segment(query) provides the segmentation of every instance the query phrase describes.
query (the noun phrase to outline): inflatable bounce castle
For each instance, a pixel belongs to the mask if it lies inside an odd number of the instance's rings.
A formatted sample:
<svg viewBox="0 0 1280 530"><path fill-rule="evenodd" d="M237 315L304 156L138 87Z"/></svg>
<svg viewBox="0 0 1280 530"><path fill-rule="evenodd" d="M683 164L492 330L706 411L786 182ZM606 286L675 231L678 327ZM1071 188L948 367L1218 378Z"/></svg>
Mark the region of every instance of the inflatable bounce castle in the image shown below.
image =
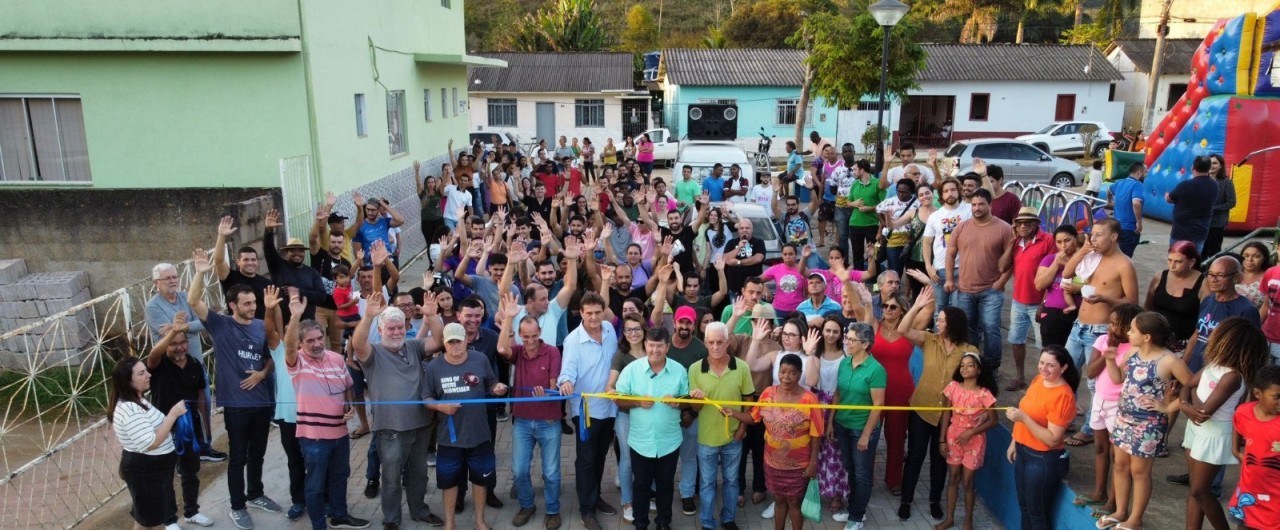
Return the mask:
<svg viewBox="0 0 1280 530"><path fill-rule="evenodd" d="M1280 3L1262 15L1250 13L1219 21L1209 32L1193 57L1187 91L1150 135L1145 160L1147 166L1145 215L1168 222L1172 216L1172 205L1164 201L1164 195L1180 181L1190 178L1192 161L1196 156L1220 153L1225 158L1237 192L1238 204L1230 213L1230 230L1247 230L1276 225L1280 212L1280 149L1257 154L1238 167L1234 167L1250 153L1280 144Z"/></svg>

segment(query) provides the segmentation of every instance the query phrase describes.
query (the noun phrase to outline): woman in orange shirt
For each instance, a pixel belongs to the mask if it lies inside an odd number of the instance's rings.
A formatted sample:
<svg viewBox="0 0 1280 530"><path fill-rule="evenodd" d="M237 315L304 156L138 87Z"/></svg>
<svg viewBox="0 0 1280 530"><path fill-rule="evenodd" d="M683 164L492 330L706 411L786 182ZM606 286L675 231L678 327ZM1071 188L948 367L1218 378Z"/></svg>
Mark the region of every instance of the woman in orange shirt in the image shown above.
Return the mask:
<svg viewBox="0 0 1280 530"><path fill-rule="evenodd" d="M1015 481L1021 513L1021 527L1025 530L1045 530L1052 528L1050 508L1057 498L1058 489L1069 468L1069 455L1065 450L1064 439L1068 428L1075 416L1076 401L1073 391L1079 385L1080 375L1066 350L1059 345L1050 345L1043 350L1038 363L1038 374L1030 384L1018 407L1009 408L1005 414L1014 424L1011 443L1007 452L1007 459L1015 465Z"/></svg>

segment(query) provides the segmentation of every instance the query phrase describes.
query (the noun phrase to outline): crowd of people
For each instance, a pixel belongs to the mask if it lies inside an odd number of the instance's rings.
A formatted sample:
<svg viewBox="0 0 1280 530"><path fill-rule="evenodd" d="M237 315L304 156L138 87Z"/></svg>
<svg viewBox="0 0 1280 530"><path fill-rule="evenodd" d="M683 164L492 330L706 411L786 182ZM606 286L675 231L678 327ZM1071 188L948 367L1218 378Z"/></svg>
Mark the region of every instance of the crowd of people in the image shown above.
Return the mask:
<svg viewBox="0 0 1280 530"><path fill-rule="evenodd" d="M249 508L308 519L313 528L365 528L371 523L346 511L351 440L370 435L364 496L380 499L384 528L399 528L404 500L412 520L453 529L470 488L477 528L489 528L485 508L501 508L498 475L510 472L518 511L506 526L525 527L539 510L530 468L536 448L541 464L543 528L561 528L561 436L573 436L577 517L587 529L601 528L600 517L620 514L638 529L673 527L675 506L705 529L731 529L749 499L777 529L803 527L803 503L813 480L832 519L861 530L876 482L900 499L898 518L915 518L916 488L928 461L928 513L938 529L974 527L975 474L985 463L987 432L1006 418L1014 426L1006 457L1014 467L1023 528L1052 528L1054 498L1070 465L1066 446L1094 444L1096 481L1076 504L1096 506L1097 528L1141 529L1152 494L1151 462L1168 452L1168 432L1185 414L1188 473L1187 520L1228 528L1219 490L1225 465L1243 464L1229 513L1251 528L1280 528L1280 511L1265 488L1279 477L1271 450L1279 442L1280 318L1274 315L1280 276L1264 243L1215 259L1199 273L1222 201L1209 157L1194 161L1195 176L1167 195L1176 210L1167 270L1151 279L1144 305L1138 305L1138 274L1130 258L1141 234L1144 168L1138 163L1108 191L1115 213L1088 226L1042 227L1038 212L1004 189L1004 169L978 161L962 179L945 177L935 151L918 163L914 147L904 143L883 172L814 134L810 166L791 142L785 171L749 182L723 167L699 182L687 171L667 182L652 175L651 142L607 143L598 156L590 140L524 155L513 146L473 144L428 176L414 163L429 268L417 286L401 282L398 238L405 219L387 200L352 195L362 217L349 225L331 193L317 208L308 241L290 237L278 248L279 213L267 213L262 254L270 274L261 274L257 249L225 250L237 220L221 219L214 250L195 249L193 286L216 274L227 309L208 307L200 288L179 292L176 267L162 263L153 269L157 293L146 309L155 344L145 360L125 359L114 369L110 415L125 452L120 466L141 528L177 525L174 469L182 476L183 522L210 526L198 503L198 464L218 457L209 446L208 374L189 348L210 337L217 406L223 407L229 450L230 520L240 529L254 528ZM261 479L271 423L276 423L289 470L288 509L267 496ZM773 210L782 252L770 257L751 220L735 212L746 201ZM610 451L617 461L620 507L606 500L601 488ZM511 455L494 453L498 424L511 422ZM992 408L1001 390L1023 396L1002 414ZM1016 367L999 384L1006 341ZM887 457L877 478L874 457L883 442ZM1033 378L1026 379L1027 352L1037 353ZM432 466L440 498L426 495ZM1001 324L1011 282L1007 338ZM805 206L796 190L808 187L813 199ZM963 488L963 520L954 515Z"/></svg>

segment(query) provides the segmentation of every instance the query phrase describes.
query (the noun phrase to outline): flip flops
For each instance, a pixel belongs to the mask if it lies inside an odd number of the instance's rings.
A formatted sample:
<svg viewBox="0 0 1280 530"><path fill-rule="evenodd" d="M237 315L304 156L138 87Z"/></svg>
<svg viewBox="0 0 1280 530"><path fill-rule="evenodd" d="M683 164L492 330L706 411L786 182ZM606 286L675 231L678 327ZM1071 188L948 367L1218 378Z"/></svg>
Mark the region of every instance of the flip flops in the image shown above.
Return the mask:
<svg viewBox="0 0 1280 530"><path fill-rule="evenodd" d="M1108 515L1101 518L1095 524L1095 528L1100 529L1110 529L1117 526L1123 522Z"/></svg>
<svg viewBox="0 0 1280 530"><path fill-rule="evenodd" d="M1088 445L1094 443L1094 439L1091 437L1081 436L1079 432L1069 437L1064 442L1065 444L1072 447L1079 447Z"/></svg>
<svg viewBox="0 0 1280 530"><path fill-rule="evenodd" d="M1076 497L1072 503L1076 506L1096 506L1105 504L1105 499L1092 499L1085 495L1081 495Z"/></svg>

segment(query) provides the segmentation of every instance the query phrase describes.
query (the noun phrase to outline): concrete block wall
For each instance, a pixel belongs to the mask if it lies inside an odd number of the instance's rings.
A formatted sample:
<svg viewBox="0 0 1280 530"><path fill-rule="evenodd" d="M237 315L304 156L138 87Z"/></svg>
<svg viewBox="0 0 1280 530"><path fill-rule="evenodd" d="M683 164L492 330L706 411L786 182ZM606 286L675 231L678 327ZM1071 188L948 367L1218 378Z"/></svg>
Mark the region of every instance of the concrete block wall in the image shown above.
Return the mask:
<svg viewBox="0 0 1280 530"><path fill-rule="evenodd" d="M28 275L24 259L0 260L0 335L31 324L39 322L91 299L88 274L83 271L40 272ZM85 348L95 341L96 330L92 307L72 315L43 324L18 335L0 341L0 367L12 369L30 365L33 360L45 365L76 365L81 361ZM40 359L30 359L34 355Z"/></svg>

